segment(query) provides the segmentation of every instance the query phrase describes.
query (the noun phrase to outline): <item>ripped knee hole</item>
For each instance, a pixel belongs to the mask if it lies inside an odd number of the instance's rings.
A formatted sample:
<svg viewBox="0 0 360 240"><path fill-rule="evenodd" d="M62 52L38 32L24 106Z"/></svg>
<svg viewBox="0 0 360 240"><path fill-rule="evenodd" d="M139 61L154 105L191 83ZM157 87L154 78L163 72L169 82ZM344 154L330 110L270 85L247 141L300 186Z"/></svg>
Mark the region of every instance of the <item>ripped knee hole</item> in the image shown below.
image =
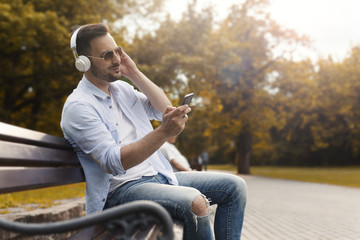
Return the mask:
<svg viewBox="0 0 360 240"><path fill-rule="evenodd" d="M209 210L210 202L204 195L198 195L194 200L192 203L192 206L191 211L198 216L204 216L209 214Z"/></svg>

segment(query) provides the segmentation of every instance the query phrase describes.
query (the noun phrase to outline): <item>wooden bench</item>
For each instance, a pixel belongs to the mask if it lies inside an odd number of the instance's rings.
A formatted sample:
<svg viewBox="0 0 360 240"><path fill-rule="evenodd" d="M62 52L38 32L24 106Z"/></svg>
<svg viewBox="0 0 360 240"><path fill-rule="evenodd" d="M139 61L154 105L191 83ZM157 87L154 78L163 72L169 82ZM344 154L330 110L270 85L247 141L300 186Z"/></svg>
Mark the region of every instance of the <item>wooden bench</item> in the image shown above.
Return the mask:
<svg viewBox="0 0 360 240"><path fill-rule="evenodd" d="M69 144L62 138L18 127L0 122L0 194L62 185L84 182L85 178L80 164L75 153ZM0 217L0 228L9 231L25 235L45 235L59 233L71 233L71 239L173 239L173 224L172 219L168 212L160 205L150 201L136 201L131 203L125 204L91 215L65 221L48 223L22 223L8 220Z"/></svg>

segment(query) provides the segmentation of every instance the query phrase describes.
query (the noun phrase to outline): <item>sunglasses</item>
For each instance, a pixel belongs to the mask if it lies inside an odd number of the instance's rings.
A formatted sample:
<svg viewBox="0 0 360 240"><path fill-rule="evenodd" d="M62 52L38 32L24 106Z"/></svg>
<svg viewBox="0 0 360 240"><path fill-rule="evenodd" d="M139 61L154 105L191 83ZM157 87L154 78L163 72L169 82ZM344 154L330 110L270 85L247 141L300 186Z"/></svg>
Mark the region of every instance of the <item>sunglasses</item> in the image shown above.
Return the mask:
<svg viewBox="0 0 360 240"><path fill-rule="evenodd" d="M104 63L110 63L113 59L115 54L117 57L121 57L123 52L122 48L119 46L117 47L113 50L105 52L102 57L88 56L87 57L93 58L102 59L106 62Z"/></svg>

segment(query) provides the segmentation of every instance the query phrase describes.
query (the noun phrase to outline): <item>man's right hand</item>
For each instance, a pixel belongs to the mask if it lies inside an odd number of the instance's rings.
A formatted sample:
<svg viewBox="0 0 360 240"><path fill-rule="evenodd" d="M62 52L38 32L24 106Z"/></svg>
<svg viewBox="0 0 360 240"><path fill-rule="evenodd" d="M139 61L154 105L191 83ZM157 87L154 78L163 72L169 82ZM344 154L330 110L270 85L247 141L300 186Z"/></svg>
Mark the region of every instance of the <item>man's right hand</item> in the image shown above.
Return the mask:
<svg viewBox="0 0 360 240"><path fill-rule="evenodd" d="M152 155L155 151L159 149L168 138L179 135L183 130L185 128L185 124L188 119L187 115L191 110L187 105L183 105L177 108L170 106L168 106L163 114L163 119L161 125L153 131L141 139L131 144L125 145L121 148L121 161L124 168L126 170L141 163L142 162Z"/></svg>
<svg viewBox="0 0 360 240"><path fill-rule="evenodd" d="M176 108L177 107L168 106L163 114L163 118L158 130L163 132L167 138L168 138L179 135L184 129L185 128L185 124L188 119L187 112L188 114L191 110L188 105L183 105Z"/></svg>

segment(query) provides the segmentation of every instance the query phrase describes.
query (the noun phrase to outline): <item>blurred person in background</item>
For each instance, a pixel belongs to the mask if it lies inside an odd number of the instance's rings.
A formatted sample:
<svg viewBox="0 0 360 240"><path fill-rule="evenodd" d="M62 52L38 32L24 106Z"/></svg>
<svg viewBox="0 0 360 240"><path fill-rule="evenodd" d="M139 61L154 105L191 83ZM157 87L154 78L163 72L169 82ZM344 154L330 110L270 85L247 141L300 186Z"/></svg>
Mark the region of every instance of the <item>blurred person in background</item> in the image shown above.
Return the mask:
<svg viewBox="0 0 360 240"><path fill-rule="evenodd" d="M174 171L174 172L185 171L190 171L192 170L188 161L185 156L184 157L174 144L176 142L177 136L175 136L170 138L161 146L160 150L161 152L170 163L171 164Z"/></svg>
<svg viewBox="0 0 360 240"><path fill-rule="evenodd" d="M204 170L207 171L207 169L209 158L209 152L208 154L207 150L204 150L201 154L200 156L202 160L202 165L204 166Z"/></svg>

